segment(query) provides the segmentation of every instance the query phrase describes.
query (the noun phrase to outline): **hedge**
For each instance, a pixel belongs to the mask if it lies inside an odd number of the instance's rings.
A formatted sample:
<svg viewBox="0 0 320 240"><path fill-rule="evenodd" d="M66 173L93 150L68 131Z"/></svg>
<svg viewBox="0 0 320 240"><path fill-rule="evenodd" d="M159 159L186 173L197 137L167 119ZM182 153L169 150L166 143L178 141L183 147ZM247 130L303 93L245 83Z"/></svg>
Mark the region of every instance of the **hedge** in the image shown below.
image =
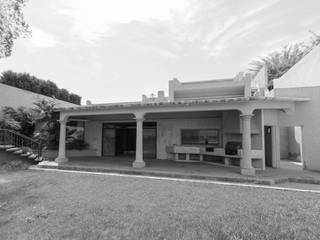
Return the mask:
<svg viewBox="0 0 320 240"><path fill-rule="evenodd" d="M73 93L69 93L69 91L63 88L59 88L55 83L49 80L43 80L31 75L27 73L18 73L11 71L6 71L2 73L0 80L1 83L22 89L30 91L36 93L51 97L55 97L57 99L61 100L80 105L81 103L81 97L78 95Z"/></svg>

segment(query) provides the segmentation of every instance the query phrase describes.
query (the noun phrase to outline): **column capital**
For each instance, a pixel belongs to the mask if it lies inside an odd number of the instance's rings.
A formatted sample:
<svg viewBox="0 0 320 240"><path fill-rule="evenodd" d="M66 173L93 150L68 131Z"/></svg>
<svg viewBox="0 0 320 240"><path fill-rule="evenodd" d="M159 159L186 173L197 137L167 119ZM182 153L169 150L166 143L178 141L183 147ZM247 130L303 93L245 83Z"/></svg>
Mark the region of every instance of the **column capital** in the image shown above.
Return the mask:
<svg viewBox="0 0 320 240"><path fill-rule="evenodd" d="M145 113L143 113L137 112L139 113L134 113L135 117L134 118L137 122L140 121L144 121L145 120L144 115L145 117Z"/></svg>
<svg viewBox="0 0 320 240"><path fill-rule="evenodd" d="M140 118L137 117L135 118L134 119L138 122L142 122L146 119L143 117L138 117Z"/></svg>
<svg viewBox="0 0 320 240"><path fill-rule="evenodd" d="M61 124L65 124L69 121L67 120L69 119L66 118L58 120L59 123Z"/></svg>
<svg viewBox="0 0 320 240"><path fill-rule="evenodd" d="M255 114L241 114L240 116L243 120L247 120L251 119L254 115Z"/></svg>

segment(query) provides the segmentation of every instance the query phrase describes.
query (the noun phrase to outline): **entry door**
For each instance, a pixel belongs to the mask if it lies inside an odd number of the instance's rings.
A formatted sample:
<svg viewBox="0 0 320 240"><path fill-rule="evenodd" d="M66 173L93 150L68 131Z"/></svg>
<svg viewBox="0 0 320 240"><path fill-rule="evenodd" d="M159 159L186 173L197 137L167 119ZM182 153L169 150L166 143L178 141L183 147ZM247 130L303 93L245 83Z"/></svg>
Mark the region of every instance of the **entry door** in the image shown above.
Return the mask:
<svg viewBox="0 0 320 240"><path fill-rule="evenodd" d="M264 127L265 141L265 162L266 166L271 167L272 167L272 127L270 126L266 126Z"/></svg>
<svg viewBox="0 0 320 240"><path fill-rule="evenodd" d="M104 128L103 131L102 151L102 155L105 156L115 156L116 144L116 130L114 129Z"/></svg>

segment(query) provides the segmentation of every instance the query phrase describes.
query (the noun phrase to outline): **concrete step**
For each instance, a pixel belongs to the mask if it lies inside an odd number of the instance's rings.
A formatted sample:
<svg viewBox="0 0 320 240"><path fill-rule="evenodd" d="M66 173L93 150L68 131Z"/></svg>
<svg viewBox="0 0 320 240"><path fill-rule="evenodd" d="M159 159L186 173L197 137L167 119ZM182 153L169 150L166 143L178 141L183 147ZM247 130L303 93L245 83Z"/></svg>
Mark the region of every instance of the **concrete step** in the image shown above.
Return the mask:
<svg viewBox="0 0 320 240"><path fill-rule="evenodd" d="M28 156L29 159L33 159L33 160L37 158L37 155L36 154L32 154Z"/></svg>
<svg viewBox="0 0 320 240"><path fill-rule="evenodd" d="M35 161L39 162L43 161L43 158L41 157L36 157L38 158L34 159Z"/></svg>
<svg viewBox="0 0 320 240"><path fill-rule="evenodd" d="M23 153L19 156L26 157L27 157L33 154L30 152L25 152L27 153Z"/></svg>
<svg viewBox="0 0 320 240"><path fill-rule="evenodd" d="M22 154L23 152L23 150L21 148L20 150L14 151L13 154L18 155Z"/></svg>
<svg viewBox="0 0 320 240"><path fill-rule="evenodd" d="M0 145L0 149L6 149L16 147L13 145Z"/></svg>
<svg viewBox="0 0 320 240"><path fill-rule="evenodd" d="M22 149L17 147L13 147L11 148L7 148L6 151L9 152L14 152Z"/></svg>

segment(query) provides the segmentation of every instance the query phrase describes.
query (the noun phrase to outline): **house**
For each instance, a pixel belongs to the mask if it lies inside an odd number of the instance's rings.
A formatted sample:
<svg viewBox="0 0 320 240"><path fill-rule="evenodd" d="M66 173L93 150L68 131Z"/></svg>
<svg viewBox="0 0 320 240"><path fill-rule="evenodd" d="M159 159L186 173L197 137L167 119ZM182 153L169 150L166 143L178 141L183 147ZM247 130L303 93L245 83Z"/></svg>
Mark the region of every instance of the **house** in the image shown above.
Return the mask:
<svg viewBox="0 0 320 240"><path fill-rule="evenodd" d="M91 104L84 106L61 108L56 108L60 115L60 137L59 150L56 162L60 163L68 160L65 148L66 128L67 121L81 121L85 123L85 139L90 145L90 151L79 152L79 156L126 156L134 158L132 166L136 168L145 168L145 159L152 158L157 160L170 159L177 161L201 161L228 166L238 166L242 175L253 176L257 169L263 170L267 167L279 167L281 148L280 128L285 127L301 127L301 151L304 167L308 169L320 170L320 161L318 157L320 153L320 110L319 106L320 90L320 48L316 47L280 79L274 81L274 90L268 92L267 85L266 71L264 67L254 78L249 74L244 75L240 72L235 78L204 81L186 82L181 82L177 79L169 80L169 92L167 97L163 91L159 91L157 96L142 96L142 101L107 104Z"/></svg>

